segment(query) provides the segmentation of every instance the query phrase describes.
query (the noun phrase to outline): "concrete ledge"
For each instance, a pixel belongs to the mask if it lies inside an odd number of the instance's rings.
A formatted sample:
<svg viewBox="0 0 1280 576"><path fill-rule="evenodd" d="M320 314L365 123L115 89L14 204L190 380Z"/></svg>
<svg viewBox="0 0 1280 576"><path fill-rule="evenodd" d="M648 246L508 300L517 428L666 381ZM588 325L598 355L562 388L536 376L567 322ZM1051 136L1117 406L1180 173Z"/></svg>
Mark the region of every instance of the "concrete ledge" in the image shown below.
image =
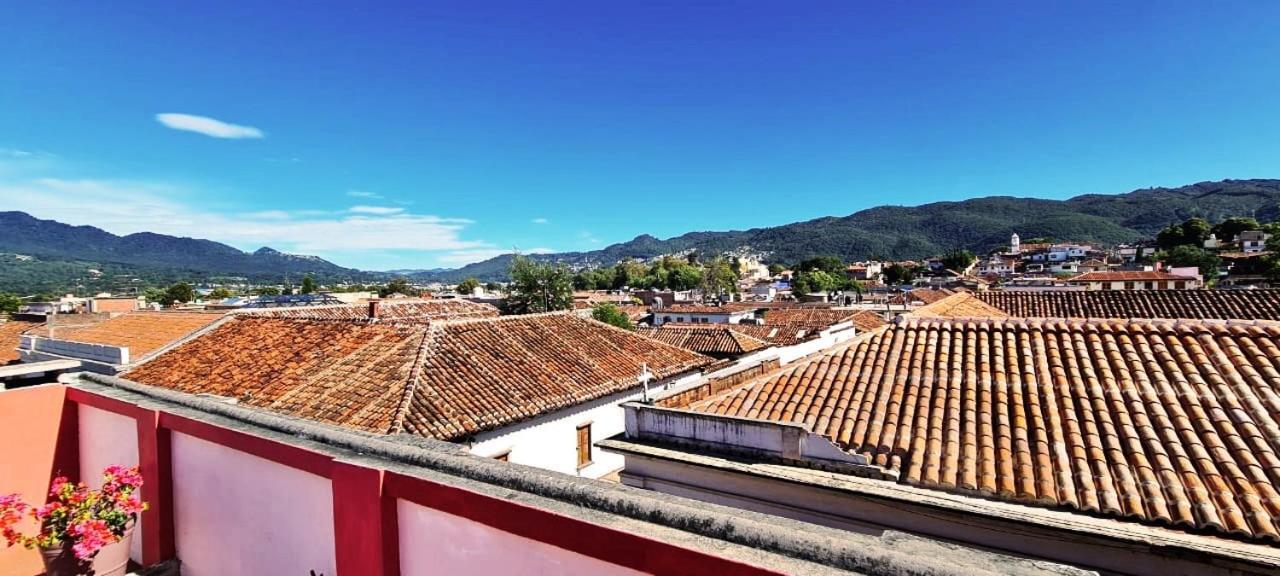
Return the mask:
<svg viewBox="0 0 1280 576"><path fill-rule="evenodd" d="M346 458L360 457L387 469L441 481L546 508L567 515L787 573L806 574L851 573L890 576L954 576L974 574L1052 575L1081 575L1094 573L1061 564L1034 560L892 531L877 535L861 535L777 517L497 461L468 454L461 446L422 437L403 435L389 437L338 428L148 386L113 377L90 374L64 375L62 381L75 387L128 402Z"/></svg>

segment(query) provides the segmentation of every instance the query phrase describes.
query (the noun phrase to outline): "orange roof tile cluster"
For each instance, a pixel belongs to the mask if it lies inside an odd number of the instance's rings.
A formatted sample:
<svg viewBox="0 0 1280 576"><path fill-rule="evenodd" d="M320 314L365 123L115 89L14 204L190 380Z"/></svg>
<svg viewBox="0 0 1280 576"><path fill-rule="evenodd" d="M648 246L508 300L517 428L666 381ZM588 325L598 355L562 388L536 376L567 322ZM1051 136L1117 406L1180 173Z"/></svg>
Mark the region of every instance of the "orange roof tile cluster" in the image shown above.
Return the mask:
<svg viewBox="0 0 1280 576"><path fill-rule="evenodd" d="M444 319L490 317L499 316L499 311L495 307L462 299L379 299L379 319L386 322L417 323ZM258 316L299 319L364 321L369 319L369 303L247 309L239 310L236 314L250 314Z"/></svg>
<svg viewBox="0 0 1280 576"><path fill-rule="evenodd" d="M273 318L239 315L204 335L171 350L124 375L140 383L192 393L206 393L236 398L244 405L378 433L408 432L448 441L636 387L643 363L660 379L704 366L713 359L573 314L555 313L408 324L341 322Z"/></svg>
<svg viewBox="0 0 1280 576"><path fill-rule="evenodd" d="M68 325L49 323L30 332L35 335L58 340L123 347L128 347L131 359L137 361L158 350L192 334L223 318L225 313L182 311L135 311L81 325Z"/></svg>
<svg viewBox="0 0 1280 576"><path fill-rule="evenodd" d="M898 305L907 304L930 304L947 297L956 292L949 289L920 288L901 294L889 298L889 303Z"/></svg>
<svg viewBox="0 0 1280 576"><path fill-rule="evenodd" d="M733 314L752 311L759 308L751 303L739 302L731 302L718 305L685 304L677 305L670 305L660 309L651 309L652 313L665 315L678 314Z"/></svg>
<svg viewBox="0 0 1280 576"><path fill-rule="evenodd" d="M0 320L0 366L18 361L19 357L17 350L21 335L27 331L39 327L43 323L12 320Z"/></svg>
<svg viewBox="0 0 1280 576"><path fill-rule="evenodd" d="M1125 291L1050 291L1020 292L990 291L976 295L979 299L1006 312L1011 316L1055 318L1168 318L1215 319L1280 320L1280 289L1261 289L1257 290L1147 290Z"/></svg>
<svg viewBox="0 0 1280 576"><path fill-rule="evenodd" d="M1009 316L1006 312L988 304L971 293L967 292L957 292L946 297L911 311L910 314L915 317L943 317L952 318L975 317L1004 317Z"/></svg>
<svg viewBox="0 0 1280 576"><path fill-rule="evenodd" d="M847 309L829 308L779 308L765 311L763 320L766 325L787 325L796 324L827 327L844 322L852 322L858 317L860 311ZM868 322L864 315L863 322Z"/></svg>
<svg viewBox="0 0 1280 576"><path fill-rule="evenodd" d="M875 464L899 470L902 483L1032 505L1052 506L1095 515L1276 542L1280 537L1280 323L1202 320L908 319L793 367L691 405L691 409L712 413L801 423L850 451L865 455Z"/></svg>
<svg viewBox="0 0 1280 576"><path fill-rule="evenodd" d="M675 325L666 324L656 328L638 329L637 333L664 343L703 354L716 354L739 355L770 347L769 343L736 330L735 325L723 324Z"/></svg>
<svg viewBox="0 0 1280 576"><path fill-rule="evenodd" d="M796 344L815 337L826 327L816 327L809 325L775 325L735 324L729 326L735 331L774 345L785 346ZM689 327L694 328L712 326L707 324L698 324L676 323L663 323L663 327Z"/></svg>
<svg viewBox="0 0 1280 576"><path fill-rule="evenodd" d="M1097 271L1084 273L1070 278L1066 282L1116 282L1139 281L1179 281L1194 280L1193 277L1182 276L1156 271Z"/></svg>

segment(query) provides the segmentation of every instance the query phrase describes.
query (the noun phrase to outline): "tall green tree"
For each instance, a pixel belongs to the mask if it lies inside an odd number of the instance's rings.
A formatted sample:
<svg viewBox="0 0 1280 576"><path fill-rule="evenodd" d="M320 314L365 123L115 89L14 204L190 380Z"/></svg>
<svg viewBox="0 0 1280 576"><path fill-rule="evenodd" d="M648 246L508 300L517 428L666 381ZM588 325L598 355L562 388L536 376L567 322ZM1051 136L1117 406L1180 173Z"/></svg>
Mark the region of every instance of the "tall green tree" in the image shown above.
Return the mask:
<svg viewBox="0 0 1280 576"><path fill-rule="evenodd" d="M818 270L834 275L843 275L847 266L841 258L833 256L819 256L804 260L797 264L793 270L797 272L808 272Z"/></svg>
<svg viewBox="0 0 1280 576"><path fill-rule="evenodd" d="M516 254L512 261L509 269L510 279L508 301L508 306L514 313L535 313L569 309L572 305L572 273L567 267L557 264L536 262L524 255Z"/></svg>
<svg viewBox="0 0 1280 576"><path fill-rule="evenodd" d="M960 249L949 252L941 258L941 262L946 269L957 271L962 271L970 266L976 260L976 256L969 250Z"/></svg>
<svg viewBox="0 0 1280 576"><path fill-rule="evenodd" d="M21 304L21 299L15 294L4 292L0 292L0 315L12 314L17 313Z"/></svg>
<svg viewBox="0 0 1280 576"><path fill-rule="evenodd" d="M379 295L384 298L397 293L408 295L417 295L407 278L395 278L386 285L379 289Z"/></svg>
<svg viewBox="0 0 1280 576"><path fill-rule="evenodd" d="M192 302L196 299L194 290L191 285L184 282L180 282L172 285L166 290L160 302L168 307L178 303L187 303Z"/></svg>
<svg viewBox="0 0 1280 576"><path fill-rule="evenodd" d="M1212 227L1211 231L1219 241L1233 241L1236 235L1242 232L1252 230L1257 230L1261 228L1260 224L1255 219L1246 217L1232 217L1224 220L1218 224Z"/></svg>
<svg viewBox="0 0 1280 576"><path fill-rule="evenodd" d="M1179 267L1196 266L1207 281L1216 278L1222 260L1214 253L1192 245L1181 245L1157 254L1156 259L1162 261L1167 265Z"/></svg>
<svg viewBox="0 0 1280 576"><path fill-rule="evenodd" d="M778 263L768 264L768 271L771 276L777 276L787 269L784 266Z"/></svg>
<svg viewBox="0 0 1280 576"><path fill-rule="evenodd" d="M208 298L218 300L229 298L235 295L231 290L224 287L216 287L208 294Z"/></svg>
<svg viewBox="0 0 1280 576"><path fill-rule="evenodd" d="M883 268L886 284L893 285L909 283L915 279L915 272L913 268L909 268L897 263L893 263Z"/></svg>
<svg viewBox="0 0 1280 576"><path fill-rule="evenodd" d="M1167 226L1158 233L1156 239L1157 246L1165 250L1182 245L1192 245L1201 246L1208 237L1212 228L1208 222L1201 218L1191 218L1181 223Z"/></svg>
<svg viewBox="0 0 1280 576"><path fill-rule="evenodd" d="M318 289L315 280L309 275L304 277L301 283L300 292L302 294L312 294Z"/></svg>
<svg viewBox="0 0 1280 576"><path fill-rule="evenodd" d="M465 295L472 295L476 289L480 287L480 282L475 277L469 277L460 282L456 287L456 292Z"/></svg>
<svg viewBox="0 0 1280 576"><path fill-rule="evenodd" d="M634 328L634 326L627 315L615 304L606 302L594 306L592 310L592 315L593 319L625 329L630 330Z"/></svg>
<svg viewBox="0 0 1280 576"><path fill-rule="evenodd" d="M728 262L722 257L717 257L705 263L702 270L702 276L701 287L705 296L718 300L729 294L737 292L737 277L732 271Z"/></svg>

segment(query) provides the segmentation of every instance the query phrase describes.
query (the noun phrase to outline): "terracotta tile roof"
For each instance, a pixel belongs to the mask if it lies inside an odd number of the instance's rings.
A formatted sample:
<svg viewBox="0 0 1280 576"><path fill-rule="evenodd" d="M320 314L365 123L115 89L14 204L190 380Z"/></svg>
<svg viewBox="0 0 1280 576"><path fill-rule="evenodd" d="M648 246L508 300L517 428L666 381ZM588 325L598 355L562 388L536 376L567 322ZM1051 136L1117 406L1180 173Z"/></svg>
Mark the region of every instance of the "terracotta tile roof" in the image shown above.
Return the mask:
<svg viewBox="0 0 1280 576"><path fill-rule="evenodd" d="M1128 521L1138 521L1273 542L1280 540L1280 324L1256 321L991 319L983 320L910 319L858 338L848 345L690 406L704 412L800 423L880 465L900 471L903 483L1032 505L1051 506Z"/></svg>
<svg viewBox="0 0 1280 576"><path fill-rule="evenodd" d="M18 361L19 357L17 350L21 334L29 330L39 327L42 323L13 320L5 321L0 319L0 366Z"/></svg>
<svg viewBox="0 0 1280 576"><path fill-rule="evenodd" d="M650 309L656 314L661 314L665 315L672 314L732 314L744 312L753 311L759 307L751 303L739 302L732 302L719 305L671 305L658 310Z"/></svg>
<svg viewBox="0 0 1280 576"><path fill-rule="evenodd" d="M410 324L346 322L268 318L240 314L199 338L178 347L127 373L125 377L142 383L192 393L207 393L236 398L244 405L379 433L409 432L448 441L636 387L642 363L660 379L711 363L713 359L569 313L557 313Z"/></svg>
<svg viewBox="0 0 1280 576"><path fill-rule="evenodd" d="M1096 271L1084 273L1070 278L1066 282L1108 282L1131 281L1163 281L1194 280L1193 277L1175 275L1164 272L1152 271Z"/></svg>
<svg viewBox="0 0 1280 576"><path fill-rule="evenodd" d="M826 327L841 323L858 319L860 311L856 310L832 308L781 308L766 311L763 319L766 325L782 325L799 324ZM864 315L860 321L864 322L870 321Z"/></svg>
<svg viewBox="0 0 1280 576"><path fill-rule="evenodd" d="M183 311L179 312L135 311L81 325L65 325L61 320L56 324L48 324L29 333L58 340L124 347L128 347L131 360L136 362L149 354L192 334L224 317L225 313Z"/></svg>
<svg viewBox="0 0 1280 576"><path fill-rule="evenodd" d="M499 315L499 311L495 307L462 299L384 299L379 301L379 317L384 321L404 323L427 322L433 320L460 318L494 317ZM249 309L238 310L236 314L250 314L258 316L281 318L329 320L349 320L362 321L368 319L369 303L332 305Z"/></svg>
<svg viewBox="0 0 1280 576"><path fill-rule="evenodd" d="M656 328L638 329L637 333L664 343L703 354L722 354L739 355L770 347L769 343L746 334L735 329L734 325L720 324L694 325L674 325L666 324Z"/></svg>
<svg viewBox="0 0 1280 576"><path fill-rule="evenodd" d="M957 292L946 297L911 311L910 314L915 317L945 317L952 318L975 317L1005 317L1009 315L1002 310L986 303L969 292Z"/></svg>
<svg viewBox="0 0 1280 576"><path fill-rule="evenodd" d="M799 325L801 324L784 325L780 324L768 325L742 324L732 324L732 329L738 332L769 343L774 345L789 346L815 337L827 326ZM663 323L663 327L691 327L695 328L711 325L695 324L680 324L674 323Z"/></svg>
<svg viewBox="0 0 1280 576"><path fill-rule="evenodd" d="M1125 291L1054 291L1020 292L990 291L976 295L979 299L1006 312L1011 316L1055 318L1171 318L1280 320L1280 289L1259 290L1147 290Z"/></svg>
<svg viewBox="0 0 1280 576"><path fill-rule="evenodd" d="M930 304L951 295L956 291L945 289L920 288L901 294L889 298L889 303L901 305L905 303L918 304Z"/></svg>

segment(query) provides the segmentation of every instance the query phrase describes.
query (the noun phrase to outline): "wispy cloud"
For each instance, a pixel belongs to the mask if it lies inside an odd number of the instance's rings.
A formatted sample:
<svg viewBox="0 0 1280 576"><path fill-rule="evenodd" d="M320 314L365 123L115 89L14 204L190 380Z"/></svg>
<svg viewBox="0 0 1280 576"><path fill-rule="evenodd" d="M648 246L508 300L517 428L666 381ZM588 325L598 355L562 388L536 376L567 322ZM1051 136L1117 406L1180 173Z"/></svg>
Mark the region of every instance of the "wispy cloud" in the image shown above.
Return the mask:
<svg viewBox="0 0 1280 576"><path fill-rule="evenodd" d="M356 198L377 199L383 199L383 196L377 193L359 190L348 190L346 193L347 196Z"/></svg>
<svg viewBox="0 0 1280 576"><path fill-rule="evenodd" d="M216 138L231 139L260 139L265 137L264 132L256 127L233 124L209 117L178 113L162 113L155 116L156 120L162 125L176 130L193 132Z"/></svg>
<svg viewBox="0 0 1280 576"><path fill-rule="evenodd" d="M583 230L579 234L579 238L584 241L590 244L600 244L601 240L592 233L593 232Z"/></svg>
<svg viewBox="0 0 1280 576"><path fill-rule="evenodd" d="M548 219L543 217L539 217L531 220L532 223L537 224L545 224L550 223Z"/></svg>
<svg viewBox="0 0 1280 576"><path fill-rule="evenodd" d="M378 206L359 205L349 208L349 212L358 214L389 215L398 214L404 212L404 208Z"/></svg>

